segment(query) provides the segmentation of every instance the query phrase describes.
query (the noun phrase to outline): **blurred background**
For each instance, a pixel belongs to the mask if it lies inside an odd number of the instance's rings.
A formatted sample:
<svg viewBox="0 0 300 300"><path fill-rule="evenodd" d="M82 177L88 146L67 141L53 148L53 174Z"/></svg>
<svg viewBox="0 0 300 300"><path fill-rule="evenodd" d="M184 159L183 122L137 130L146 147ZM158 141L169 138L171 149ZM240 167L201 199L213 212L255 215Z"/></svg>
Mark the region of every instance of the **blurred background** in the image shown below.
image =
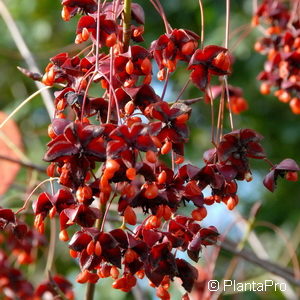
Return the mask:
<svg viewBox="0 0 300 300"><path fill-rule="evenodd" d="M239 183L240 203L234 211L228 211L224 204L215 205L210 208L204 225L215 225L221 233L226 233L230 239L238 243L244 239L248 240L242 245L264 258L286 267L295 268L295 262L291 263L290 254L287 249L294 249L299 258L300 228L300 184L281 180L275 193L271 193L262 186L263 177L269 171L269 166L262 161L251 161L254 180L248 183ZM264 57L254 52L253 48L256 38L261 34L254 28L250 28L252 9L252 1L232 1L230 23L231 34L229 45L234 57L233 73L229 78L229 84L242 88L250 109L240 115L234 115L235 128L251 128L261 133L265 138L262 143L271 161L276 163L287 157L300 161L300 117L291 113L288 105L280 102L273 96L264 96L259 93L259 82L255 79L263 67ZM66 51L76 54L79 48L73 46L77 17L66 23L61 19L61 5L59 0L9 0L4 1L41 70L43 70L51 57L58 53ZM18 51L5 23L0 19L0 112L9 113L37 89L34 83L17 70L17 66L26 67L25 62ZM50 119L39 95L20 110L14 117L20 132L20 143L23 154L28 162L46 167L42 159L48 141L47 128ZM190 123L191 137L186 149L186 160L201 166L203 152L211 147L210 140L210 106L202 102L194 105ZM192 0L162 1L168 19L172 27L189 29L200 34L200 19L198 1ZM10 208L20 207L27 193L41 181L47 178L45 174L22 167L8 189L1 197L0 206ZM225 22L225 1L203 0L205 15L205 45L214 44L224 46ZM102 280L97 284L96 299L132 299L142 292L142 299L156 299L146 280L142 281L139 291L127 294L111 289L111 280ZM145 8L146 20L143 46L147 46L160 35L164 33L163 22L148 0L135 0ZM264 280L274 278L263 269L240 259L230 278L236 278L240 281ZM72 283L78 272L78 265L69 257L67 247L58 240L55 262L58 272L64 274ZM291 299L296 287L290 284L287 293L280 293L271 289L264 293L247 292L225 295L223 299ZM168 88L167 99L171 101L175 98L187 79L186 65L182 64L171 78L171 83ZM212 277L221 280L227 271L233 257L230 252L221 250ZM25 266L24 271L34 283L40 282L41 274L38 270L45 262L41 251L37 268L33 270ZM209 259L217 251L212 247L203 253L198 266L205 269L202 273L204 279L208 276L205 271L207 264L212 265ZM255 203L260 203L261 207L255 217L252 234L246 233L250 211ZM191 86L184 94L183 98L192 98L201 96L200 91ZM75 283L76 299L83 299L84 286ZM179 283L172 291L173 299L180 299L182 292ZM201 300L201 281L193 299ZM154 82L158 95L162 88L159 82ZM4 160L0 159L0 169L5 172ZM226 117L225 124L225 131L229 131L229 123ZM186 212L191 211L192 207L187 207Z"/></svg>

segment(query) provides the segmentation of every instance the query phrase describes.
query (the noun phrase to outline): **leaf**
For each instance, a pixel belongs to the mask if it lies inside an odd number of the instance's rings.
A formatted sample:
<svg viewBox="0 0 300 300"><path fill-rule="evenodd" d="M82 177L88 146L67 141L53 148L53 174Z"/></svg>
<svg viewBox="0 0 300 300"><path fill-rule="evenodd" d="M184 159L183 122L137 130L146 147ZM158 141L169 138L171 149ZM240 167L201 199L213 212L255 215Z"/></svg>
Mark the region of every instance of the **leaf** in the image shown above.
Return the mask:
<svg viewBox="0 0 300 300"><path fill-rule="evenodd" d="M1 171L0 176L0 195L6 194L5 193L13 182L17 174L20 169L20 165L9 161L8 160L0 159L0 167ZM23 149L23 144L21 134L17 125L11 118L0 131L14 144L20 149ZM21 159L11 148L7 146L7 145L1 137L0 142L0 156L1 156L17 160ZM0 112L0 123L8 116L4 112Z"/></svg>

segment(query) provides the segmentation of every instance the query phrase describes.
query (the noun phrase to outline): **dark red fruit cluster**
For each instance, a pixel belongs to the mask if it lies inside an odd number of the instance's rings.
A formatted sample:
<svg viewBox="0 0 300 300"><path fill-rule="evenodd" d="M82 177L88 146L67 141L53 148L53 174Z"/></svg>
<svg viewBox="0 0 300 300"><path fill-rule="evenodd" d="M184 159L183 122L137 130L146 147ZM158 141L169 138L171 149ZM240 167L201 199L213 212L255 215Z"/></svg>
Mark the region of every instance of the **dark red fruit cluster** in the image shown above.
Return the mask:
<svg viewBox="0 0 300 300"><path fill-rule="evenodd" d="M215 227L203 228L197 221L203 220L207 214L206 206L218 202L224 202L230 210L238 204L236 180L252 180L248 158L264 159L265 155L260 143L262 137L252 129L237 130L223 136L216 148L204 153L204 166L200 168L190 164L184 164L184 145L189 139L188 121L192 110L190 106L178 101L172 104L162 99L151 86L152 76L152 58L159 66L158 79L167 82L170 74L176 71L178 61L186 62L192 82L203 92L207 89L212 75L228 75L230 68L230 61L227 49L211 45L198 50L198 35L188 30L168 28L167 32L154 41L149 49L136 45L124 45L124 31L121 25L123 7L114 2L102 4L98 13L94 1L63 1L63 17L66 21L80 11L85 13L78 21L75 43L91 40L92 52L72 57L63 52L52 58L42 81L47 85L60 84L64 87L55 94L56 115L49 127L50 140L44 159L49 162L48 176L59 176L59 182L63 186L54 196L43 192L34 204L35 220L36 227L42 232L45 218L58 215L60 220L60 240L69 241L68 227L73 226L79 229L69 240L70 256L78 259L81 271L77 278L80 283L95 283L101 278L110 277L114 279L113 287L126 292L135 286L137 278L148 277L151 285L157 288L157 296L163 299L169 299L168 286L175 277L180 277L184 288L190 292L197 277L197 270L189 263L183 259L176 258L176 250L185 251L192 260L197 261L202 247L213 244L219 234ZM132 17L136 24L131 26L130 40L137 42L142 40L144 13L139 4L132 4ZM123 221L122 227L105 232L105 223L112 214L110 206L113 201L117 203L117 210ZM230 86L231 108L237 114L248 107L240 91ZM195 207L190 216L177 215L177 208L185 206L188 201ZM88 95L91 84L99 90L96 97ZM204 197L202 190L210 186L212 196ZM161 160L171 155L172 168ZM136 225L142 212L146 215L141 224ZM274 171L274 182L278 174Z"/></svg>
<svg viewBox="0 0 300 300"><path fill-rule="evenodd" d="M35 288L33 284L25 278L20 270L11 266L13 261L21 265L28 265L37 261L38 249L44 251L47 244L45 236L34 229L30 229L25 223L17 219L13 211L9 209L0 208L0 227L1 231L0 238L0 244L2 244L2 249L0 252L0 287L1 295L10 300L18 299L31 300L41 300L46 291L55 297L57 296L57 286L65 295L66 299L73 300L74 296L72 289L72 284L62 277L57 275L52 278L49 281L42 283ZM40 226L39 228L40 232L42 229Z"/></svg>
<svg viewBox="0 0 300 300"><path fill-rule="evenodd" d="M51 163L47 170L49 177L57 177L61 187L54 193L42 192L33 203L34 225L40 235L44 233L46 218L58 217L60 222L60 239L68 243L71 257L78 260L81 271L76 279L80 283L94 284L101 278L110 277L114 280L113 287L128 293L135 285L138 278L147 277L160 299L170 299L168 288L175 277L179 277L187 293L191 291L197 278L197 269L186 260L177 256L178 251L186 252L190 259L197 262L202 248L215 243L218 236L218 230L212 226L206 228L199 224L207 215L206 206L222 202L231 210L239 203L237 180L252 181L249 159L267 159L261 144L262 136L251 129L239 129L220 136L214 148L203 153L203 163L201 167L185 163L184 148L189 139L189 129L187 124L192 112L191 101L164 101L164 92L160 97L151 85L153 72L152 61L156 61L159 70L157 76L159 80L165 81L165 89L172 73L176 71L178 61L185 63L192 82L203 92L209 91L211 76L227 76L230 71L230 59L227 49L213 45L198 48L198 34L185 29L174 29L166 25L167 32L154 41L148 49L135 44L143 40L144 11L139 4L131 4L131 15L133 22L127 31L123 8L119 1L97 3L93 0L63 0L62 18L66 21L81 12L76 31L75 44L89 41L90 45L75 56L63 52L51 58L42 80L43 84L60 88L55 93L55 115L48 129L50 140L44 160ZM278 175L285 175L288 180L295 180L300 167L291 159L274 166L265 180L265 185L273 192ZM41 297L46 292L53 293L53 284L59 285L61 290L72 300L70 285L61 277L54 277L38 287L37 296ZM243 100L241 91L229 86L229 103L234 113L239 113L247 108L247 103ZM0 210L0 220L5 228L10 223L13 231L18 229L13 212ZM178 214L178 209L188 204L194 208L188 217ZM117 213L122 226L114 229L108 227L106 222L115 222ZM206 187L212 192L208 197L202 194ZM130 38L130 43L125 39L128 33ZM171 167L167 163L168 159L172 162ZM186 293L183 299L189 298Z"/></svg>
<svg viewBox="0 0 300 300"><path fill-rule="evenodd" d="M291 109L294 114L300 114L300 88L299 84L300 78L300 27L298 1L291 2L290 7L288 7L288 3L276 0L264 0L258 9L253 19L253 25L263 24L267 27L263 29L264 37L260 38L256 43L254 48L258 52L268 56L265 63L264 70L258 75L258 79L262 81L260 90L262 94L269 94L272 89L278 100L285 103L289 103Z"/></svg>

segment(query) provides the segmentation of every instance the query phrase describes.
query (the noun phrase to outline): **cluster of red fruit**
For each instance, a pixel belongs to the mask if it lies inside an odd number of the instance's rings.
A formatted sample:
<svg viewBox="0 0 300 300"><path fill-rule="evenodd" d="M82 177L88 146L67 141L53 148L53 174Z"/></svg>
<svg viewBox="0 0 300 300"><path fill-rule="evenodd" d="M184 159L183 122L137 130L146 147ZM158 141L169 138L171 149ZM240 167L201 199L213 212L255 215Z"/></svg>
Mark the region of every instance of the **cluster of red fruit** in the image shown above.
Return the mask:
<svg viewBox="0 0 300 300"><path fill-rule="evenodd" d="M40 234L44 234L46 218L60 217L60 239L69 243L70 255L79 262L81 271L77 278L78 283L94 284L101 278L110 277L114 279L113 287L128 293L135 285L138 278L147 277L160 299L170 299L169 289L170 283L176 277L180 278L186 291L190 292L197 277L197 269L184 259L176 257L178 251L186 252L190 259L198 261L202 247L216 243L218 235L217 229L212 226L205 228L199 224L207 215L206 206L222 202L231 210L238 204L237 180L251 181L252 177L248 158L265 159L265 154L260 143L263 137L251 129L236 130L222 136L214 148L204 152L202 168L184 162L184 146L189 140L188 121L192 112L191 101L176 100L172 103L163 100L165 94L158 96L151 85L152 77L152 58L156 61L159 69L157 78L167 84L170 75L175 72L179 61L186 62L192 82L204 93L209 88L211 75L221 76L229 74L230 61L227 49L214 45L198 48L199 35L186 29L172 29L170 25L166 26L166 33L162 35L147 49L138 45L126 44L126 30L123 7L119 1L106 2L98 4L93 0L63 0L62 18L67 21L78 13L83 13L78 22L75 43L91 41L91 45L74 57L61 53L52 58L42 79L43 84L62 88L54 94L56 111L48 132L50 140L44 159L51 163L47 169L48 177L58 177L61 187L54 193L42 192L33 203L34 225ZM267 188L273 191L278 176L285 176L289 180L297 180L298 165L292 160L288 159L273 167L264 182ZM144 11L138 4L131 4L131 16L136 25L129 26L130 43L143 41ZM106 223L120 214L123 223L119 228L107 231ZM178 207L186 206L188 201L194 209L189 216L178 215ZM2 217L0 212L0 222L15 222L15 215L6 212ZM246 109L246 102L239 100L239 104L233 104L234 112L238 113ZM229 86L230 95L242 99L242 93ZM51 291L51 282L47 282L38 290ZM210 196L203 196L203 190L208 187L211 192ZM169 159L173 162L171 167L164 162ZM90 86L98 96L91 96ZM67 286L69 300L73 297ZM57 277L56 285L63 281ZM76 231L70 239L69 233ZM182 299L188 299L188 293ZM117 209L110 209L114 204Z"/></svg>
<svg viewBox="0 0 300 300"><path fill-rule="evenodd" d="M46 293L54 297L57 296L56 288L60 289L65 294L66 298L70 300L74 299L74 294L72 290L72 284L67 280L61 276L57 275L49 278L49 280L41 283L35 288L25 277L20 269L11 266L11 261L16 259L16 263L22 265L29 265L36 261L38 253L37 249L41 249L44 251L47 242L45 236L36 230L35 229L31 229L23 222L17 219L13 211L9 209L0 208L0 227L1 231L0 238L0 244L5 244L0 252L0 291L5 295L5 299L11 300L15 299L34 300L41 300ZM6 255L10 253L9 257Z"/></svg>
<svg viewBox="0 0 300 300"><path fill-rule="evenodd" d="M292 7L287 7L287 4L277 0L264 0L258 9L253 19L253 25L257 26L261 22L268 27L263 29L264 36L256 42L254 47L257 52L267 55L267 61L265 62L264 69L258 76L259 80L263 81L260 88L261 94L270 94L272 87L275 96L283 103L289 103L291 109L294 114L300 114L300 66L300 25L298 1L290 2L296 4Z"/></svg>
<svg viewBox="0 0 300 300"><path fill-rule="evenodd" d="M157 296L163 299L170 299L168 291L170 281L177 277L181 278L183 287L190 292L197 277L197 271L187 260L176 258L176 250L186 251L191 260L197 261L202 247L214 243L218 234L215 227L204 228L197 223L208 215L205 206L222 201L232 210L238 203L236 180L252 180L248 158L264 159L265 155L260 144L261 136L251 129L237 130L223 136L216 148L204 153L204 164L202 168L184 163L184 144L188 141L189 133L187 124L192 110L190 106L176 100L172 105L156 94L151 86L152 76L152 57L160 68L156 78L167 81L170 74L176 71L178 61L187 62L191 80L200 90L206 91L212 75L227 75L231 66L227 49L213 45L197 50L199 36L190 30L166 28L167 32L154 41L149 49L136 45L125 45L122 14L123 6L114 1L100 5L99 9L94 1L81 1L63 0L63 18L67 21L80 10L86 13L78 21L75 43L91 40L93 49L87 55L71 57L65 52L52 58L42 81L47 85L64 84L63 90L55 93L56 115L49 127L50 142L44 160L49 161L48 176L59 176L60 184L65 186L54 195L42 193L34 204L36 226L42 233L45 217L59 215L61 231L60 238L65 241L69 240L68 226L81 226L69 242L70 255L78 260L82 271L76 280L81 283L95 283L101 278L111 276L114 280L113 287L126 292L135 286L137 278L148 277L151 286L157 287ZM142 8L137 4L132 4L131 16L137 25L132 25L130 35L132 41L142 42L144 15ZM114 200L117 204L118 210L123 219L123 226L105 233L105 223L110 213L109 207ZM177 209L190 201L195 207L190 217L177 215ZM103 88L102 97L92 97L87 94L91 84ZM282 172L299 171L298 166L293 162ZM149 215L136 227L138 217L142 212ZM162 159L171 154L172 167L167 166ZM204 197L202 191L210 186L212 196ZM275 186L277 174L266 180ZM247 109L244 101L235 112ZM136 226L130 230L127 225Z"/></svg>

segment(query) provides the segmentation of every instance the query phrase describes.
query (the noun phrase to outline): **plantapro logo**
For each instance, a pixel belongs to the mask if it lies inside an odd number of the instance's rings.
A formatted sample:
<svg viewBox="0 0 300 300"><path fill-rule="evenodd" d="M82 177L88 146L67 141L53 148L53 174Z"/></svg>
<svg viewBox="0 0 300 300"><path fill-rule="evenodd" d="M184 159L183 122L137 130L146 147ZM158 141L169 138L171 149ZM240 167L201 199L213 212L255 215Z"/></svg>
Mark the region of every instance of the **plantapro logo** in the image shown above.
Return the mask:
<svg viewBox="0 0 300 300"><path fill-rule="evenodd" d="M217 280L211 280L209 281L208 282L208 290L211 291L217 291L221 288L224 292L231 292L229 291L240 292L250 291L259 292L265 292L269 290L278 291L285 292L287 289L286 283L281 283L275 282L272 280L265 280L261 282L257 282L253 281L249 282L239 282L235 280L225 280L221 282Z"/></svg>

